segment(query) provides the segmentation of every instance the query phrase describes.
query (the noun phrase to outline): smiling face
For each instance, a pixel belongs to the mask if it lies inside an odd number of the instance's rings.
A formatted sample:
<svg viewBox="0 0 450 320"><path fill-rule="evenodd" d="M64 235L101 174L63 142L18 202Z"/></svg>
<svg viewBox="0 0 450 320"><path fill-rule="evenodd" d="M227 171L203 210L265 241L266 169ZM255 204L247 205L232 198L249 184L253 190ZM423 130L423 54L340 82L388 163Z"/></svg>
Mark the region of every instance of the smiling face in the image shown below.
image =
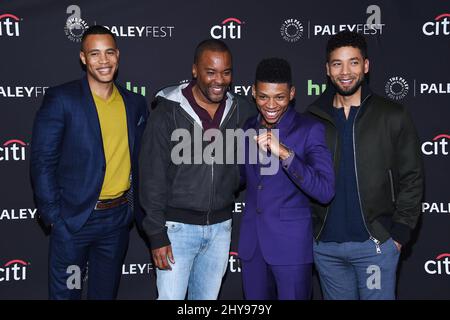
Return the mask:
<svg viewBox="0 0 450 320"><path fill-rule="evenodd" d="M335 49L330 53L329 60L326 65L327 74L338 93L343 96L350 96L356 93L359 89L364 79L365 74L369 71L369 59L364 59L359 49L349 46L345 46Z"/></svg>
<svg viewBox="0 0 450 320"><path fill-rule="evenodd" d="M197 81L194 87L194 96L202 102L206 104L217 104L221 102L225 95L232 80L232 66L231 55L226 51L217 51L205 50L200 56L197 62L193 65L192 72Z"/></svg>
<svg viewBox="0 0 450 320"><path fill-rule="evenodd" d="M92 34L87 36L84 42L82 50L80 53L80 58L82 62L86 67L87 77L90 84L103 84L112 83L114 79L114 76L118 68L119 56L119 51L113 38L107 34Z"/></svg>
<svg viewBox="0 0 450 320"><path fill-rule="evenodd" d="M262 121L264 125L270 128L278 122L287 109L291 100L295 97L295 87L291 86L287 83L272 83L257 81L255 86L254 84L252 90L258 108L262 116Z"/></svg>

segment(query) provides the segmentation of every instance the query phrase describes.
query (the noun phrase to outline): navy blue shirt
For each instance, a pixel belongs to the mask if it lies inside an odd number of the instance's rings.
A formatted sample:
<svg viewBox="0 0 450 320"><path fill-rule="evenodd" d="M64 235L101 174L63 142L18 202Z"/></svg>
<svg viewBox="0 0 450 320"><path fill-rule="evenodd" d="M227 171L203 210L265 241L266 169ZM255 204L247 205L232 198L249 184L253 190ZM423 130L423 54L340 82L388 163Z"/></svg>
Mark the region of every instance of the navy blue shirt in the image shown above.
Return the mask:
<svg viewBox="0 0 450 320"><path fill-rule="evenodd" d="M340 156L337 176L336 177L336 192L334 200L331 204L320 240L330 242L362 242L367 240L369 236L364 223L358 195L355 167L353 140L353 127L358 107L351 107L348 118L345 117L344 108L333 108L333 117L337 127L340 146Z"/></svg>

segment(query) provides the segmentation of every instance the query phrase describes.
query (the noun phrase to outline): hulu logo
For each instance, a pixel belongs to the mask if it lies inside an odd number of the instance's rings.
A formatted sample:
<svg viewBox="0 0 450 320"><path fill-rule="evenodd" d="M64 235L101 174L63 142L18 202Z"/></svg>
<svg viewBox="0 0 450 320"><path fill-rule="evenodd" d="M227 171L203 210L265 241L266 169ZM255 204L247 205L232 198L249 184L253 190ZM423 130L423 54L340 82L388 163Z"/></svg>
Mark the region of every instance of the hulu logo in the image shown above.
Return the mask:
<svg viewBox="0 0 450 320"><path fill-rule="evenodd" d="M143 96L147 95L146 94L146 88L144 86L140 87L140 92L137 91L139 91L139 87L137 86L131 86L131 82L126 82L126 89L135 93L139 93Z"/></svg>
<svg viewBox="0 0 450 320"><path fill-rule="evenodd" d="M322 85L317 84L313 84L312 80L308 80L308 84L307 86L308 92L307 94L308 96L315 95L317 96L324 92L326 88L326 84L320 84Z"/></svg>

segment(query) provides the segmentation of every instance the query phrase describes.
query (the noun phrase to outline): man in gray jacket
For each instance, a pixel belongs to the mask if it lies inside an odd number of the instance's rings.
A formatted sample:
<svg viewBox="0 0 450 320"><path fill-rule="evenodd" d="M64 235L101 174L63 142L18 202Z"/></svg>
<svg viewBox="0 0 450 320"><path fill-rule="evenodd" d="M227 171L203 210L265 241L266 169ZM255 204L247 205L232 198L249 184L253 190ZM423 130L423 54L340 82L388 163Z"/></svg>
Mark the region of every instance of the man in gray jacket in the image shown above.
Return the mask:
<svg viewBox="0 0 450 320"><path fill-rule="evenodd" d="M239 129L248 117L256 113L256 109L247 99L231 94L229 90L232 78L232 57L230 51L223 41L210 39L202 42L196 48L192 70L193 80L188 83L164 89L157 93L155 101L156 107L144 133L140 156L140 191L141 203L146 215L143 221L143 227L150 240L154 264L157 268L158 299L184 299L188 290L188 300L217 299L222 279L227 267L231 236L232 211L234 206L235 195L239 187L239 170L236 162L230 163L218 158L219 154L210 146L214 141L211 137L211 131L224 137L226 129ZM225 143L219 153L223 156L228 154L235 155L236 146Z"/></svg>

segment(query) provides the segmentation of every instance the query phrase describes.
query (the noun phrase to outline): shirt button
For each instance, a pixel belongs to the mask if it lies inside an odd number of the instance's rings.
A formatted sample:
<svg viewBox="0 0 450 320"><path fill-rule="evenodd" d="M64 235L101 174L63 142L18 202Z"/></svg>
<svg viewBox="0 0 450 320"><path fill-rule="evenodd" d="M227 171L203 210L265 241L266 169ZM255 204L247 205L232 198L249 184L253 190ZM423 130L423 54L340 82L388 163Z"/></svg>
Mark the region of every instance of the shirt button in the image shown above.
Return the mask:
<svg viewBox="0 0 450 320"><path fill-rule="evenodd" d="M263 188L263 186L262 185L258 185L257 188L258 190L262 190Z"/></svg>
<svg viewBox="0 0 450 320"><path fill-rule="evenodd" d="M256 211L258 214L262 213L262 210L258 208L257 207Z"/></svg>

